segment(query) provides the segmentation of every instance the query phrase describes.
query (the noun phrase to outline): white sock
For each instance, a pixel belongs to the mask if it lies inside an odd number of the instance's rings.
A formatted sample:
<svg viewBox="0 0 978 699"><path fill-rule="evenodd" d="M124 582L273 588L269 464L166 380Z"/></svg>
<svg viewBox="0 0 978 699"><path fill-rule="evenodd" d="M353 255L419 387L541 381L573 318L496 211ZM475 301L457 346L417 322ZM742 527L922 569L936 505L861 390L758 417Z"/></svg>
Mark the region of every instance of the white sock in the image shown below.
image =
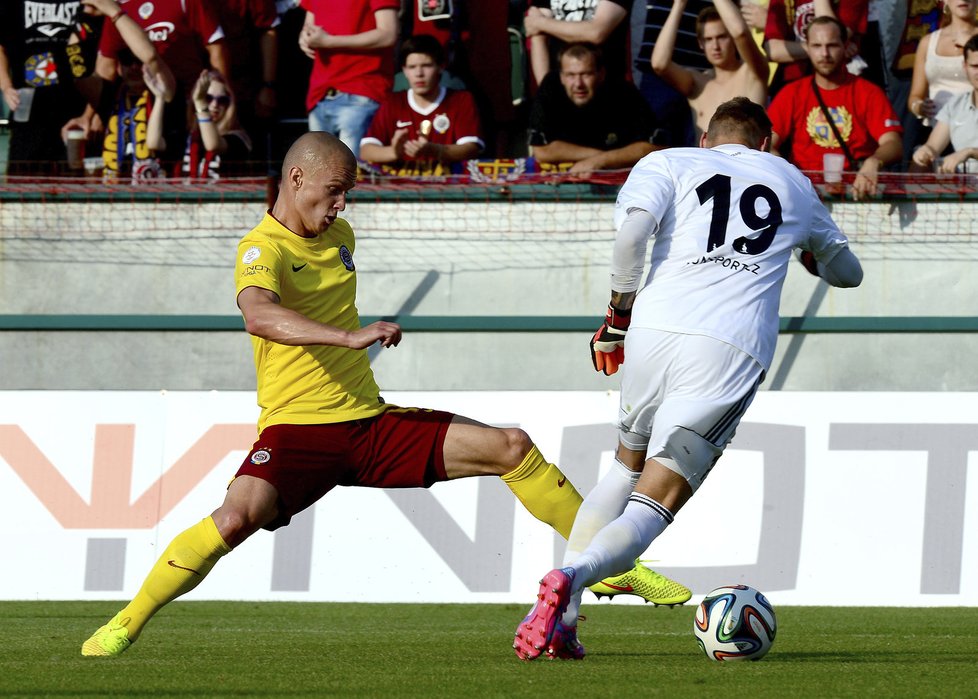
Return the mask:
<svg viewBox="0 0 978 699"><path fill-rule="evenodd" d="M564 558L564 565L568 566L578 558L599 531L620 516L641 474L628 468L616 458L611 469L587 495L579 509L568 541ZM570 625L575 625L578 617L584 585L576 587L563 618L565 625L570 619Z"/></svg>
<svg viewBox="0 0 978 699"><path fill-rule="evenodd" d="M570 566L575 572L573 591L580 592L585 587L613 575L628 571L634 566L634 562L648 547L655 538L660 535L673 520L672 513L653 499L639 493L633 493L629 498L623 513L599 532L588 547ZM562 620L568 625L566 613ZM569 625L576 624L576 618Z"/></svg>

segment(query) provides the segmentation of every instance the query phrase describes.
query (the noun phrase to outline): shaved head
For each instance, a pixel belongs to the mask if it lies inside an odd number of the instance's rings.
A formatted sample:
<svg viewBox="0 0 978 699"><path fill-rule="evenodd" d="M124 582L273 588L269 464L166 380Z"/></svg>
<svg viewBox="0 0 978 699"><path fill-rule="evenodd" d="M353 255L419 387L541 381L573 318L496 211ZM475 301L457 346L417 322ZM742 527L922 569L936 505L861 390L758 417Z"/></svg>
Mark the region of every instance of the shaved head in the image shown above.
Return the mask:
<svg viewBox="0 0 978 699"><path fill-rule="evenodd" d="M356 185L358 164L351 150L336 137L326 132L308 132L297 139L289 149L283 161L282 178L277 199L271 211L272 215L297 235L311 237L324 233L346 207L346 193Z"/></svg>
<svg viewBox="0 0 978 699"><path fill-rule="evenodd" d="M357 167L356 159L352 152L344 143L328 132L317 131L305 133L297 139L289 149L284 159L282 169L282 180L286 180L291 169L297 167L308 173L319 171L328 166L344 166L355 171Z"/></svg>

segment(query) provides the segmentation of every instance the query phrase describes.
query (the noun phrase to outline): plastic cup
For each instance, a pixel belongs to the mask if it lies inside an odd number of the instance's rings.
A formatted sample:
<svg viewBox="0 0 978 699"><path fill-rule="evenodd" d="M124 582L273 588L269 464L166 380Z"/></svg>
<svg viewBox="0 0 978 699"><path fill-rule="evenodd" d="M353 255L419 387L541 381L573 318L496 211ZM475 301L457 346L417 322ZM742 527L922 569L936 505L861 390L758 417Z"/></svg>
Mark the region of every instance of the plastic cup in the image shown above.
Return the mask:
<svg viewBox="0 0 978 699"><path fill-rule="evenodd" d="M68 163L69 168L77 170L84 167L86 135L83 129L69 129L67 133L67 140L66 144Z"/></svg>
<svg viewBox="0 0 978 699"><path fill-rule="evenodd" d="M829 183L838 183L842 181L842 173L845 163L845 155L834 153L827 153L823 155L823 170L824 182Z"/></svg>
<svg viewBox="0 0 978 699"><path fill-rule="evenodd" d="M17 90L19 97L19 103L17 108L13 114L13 120L22 123L29 121L35 90L33 87L24 87Z"/></svg>
<svg viewBox="0 0 978 699"><path fill-rule="evenodd" d="M103 156L96 156L94 157L85 157L83 163L86 175L94 175L99 173L105 166Z"/></svg>

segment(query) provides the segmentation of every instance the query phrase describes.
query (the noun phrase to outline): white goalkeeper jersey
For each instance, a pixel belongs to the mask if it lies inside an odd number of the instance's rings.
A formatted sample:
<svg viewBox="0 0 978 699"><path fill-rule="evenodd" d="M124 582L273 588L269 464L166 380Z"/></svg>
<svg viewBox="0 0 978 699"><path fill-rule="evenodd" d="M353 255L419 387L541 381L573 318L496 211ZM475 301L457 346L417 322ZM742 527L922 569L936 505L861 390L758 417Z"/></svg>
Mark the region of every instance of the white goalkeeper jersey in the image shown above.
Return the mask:
<svg viewBox="0 0 978 699"><path fill-rule="evenodd" d="M620 229L630 208L647 210L656 220L650 270L633 306L631 326L715 337L753 356L766 370L770 367L778 334L780 294L794 247L810 250L824 264L849 244L820 200L808 178L782 158L740 145L727 144L711 148L675 148L654 152L637 163L617 197L614 227ZM616 245L616 264L621 262L621 250L633 250L619 239ZM645 260L633 260L639 269Z"/></svg>

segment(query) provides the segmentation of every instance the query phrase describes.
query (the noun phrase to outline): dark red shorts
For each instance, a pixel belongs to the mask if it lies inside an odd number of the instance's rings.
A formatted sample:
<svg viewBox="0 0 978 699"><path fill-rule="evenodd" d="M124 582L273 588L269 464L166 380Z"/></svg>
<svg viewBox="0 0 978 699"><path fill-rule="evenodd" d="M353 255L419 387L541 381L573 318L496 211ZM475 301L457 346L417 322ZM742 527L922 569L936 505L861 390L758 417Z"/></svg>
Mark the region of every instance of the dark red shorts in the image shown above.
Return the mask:
<svg viewBox="0 0 978 699"><path fill-rule="evenodd" d="M279 493L279 514L265 528L271 530L287 525L292 517L317 501L337 485L388 488L426 487L447 479L442 451L446 433L455 414L427 409L391 407L380 415L365 419L333 424L299 425L271 425L263 431L236 474L258 477L272 484Z"/></svg>

